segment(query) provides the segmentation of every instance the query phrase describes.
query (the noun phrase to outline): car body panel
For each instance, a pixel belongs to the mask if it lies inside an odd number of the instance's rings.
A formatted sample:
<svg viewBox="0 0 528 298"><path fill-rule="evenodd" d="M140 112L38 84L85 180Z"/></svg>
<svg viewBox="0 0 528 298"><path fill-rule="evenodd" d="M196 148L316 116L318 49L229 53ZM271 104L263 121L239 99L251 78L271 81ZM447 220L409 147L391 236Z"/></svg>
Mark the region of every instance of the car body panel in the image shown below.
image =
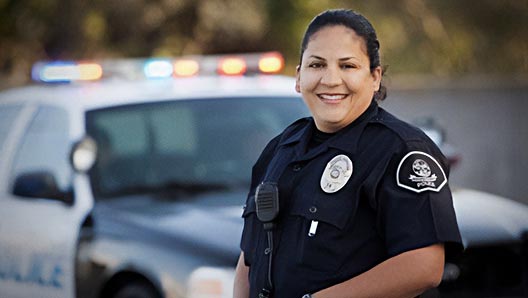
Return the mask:
<svg viewBox="0 0 528 298"><path fill-rule="evenodd" d="M108 204L99 204L93 212L96 238L81 242L82 256L79 261L79 267L84 268L88 275L85 279L92 280L90 288L96 293L102 292L106 281L120 271L148 272L149 278L157 282L164 288L177 288L179 293L185 289L185 282L193 271L201 266L213 266L233 268L238 258L241 229L241 220L242 208L240 204L241 198L245 196L245 191L240 190L235 192L227 192L223 195L218 193L200 196L191 203L183 203L175 201L154 199L150 196L131 198L124 197ZM97 297L88 295L90 291L81 291L80 297ZM128 203L133 200L133 204Z"/></svg>
<svg viewBox="0 0 528 298"><path fill-rule="evenodd" d="M59 201L51 201L44 198L33 198L29 199L13 196L8 189L12 179L10 172L17 155L17 150L26 129L37 112L39 107L38 103L29 103L24 105L14 126L7 139L2 150L2 161L0 165L0 194L0 252L0 285L2 297L71 297L75 292L75 270L73 261L77 248L78 230L70 227L80 226L82 220L91 208L93 202L86 197L81 196L77 197L74 203L69 205ZM81 193L86 192L90 189L87 177L80 175L71 175L71 185ZM68 135L74 134L74 128L69 126Z"/></svg>
<svg viewBox="0 0 528 298"><path fill-rule="evenodd" d="M462 233L463 242L466 247L502 243L521 242L524 233L528 232L528 206L521 203L488 193L469 189L455 189L453 193L454 205L456 211L459 227Z"/></svg>

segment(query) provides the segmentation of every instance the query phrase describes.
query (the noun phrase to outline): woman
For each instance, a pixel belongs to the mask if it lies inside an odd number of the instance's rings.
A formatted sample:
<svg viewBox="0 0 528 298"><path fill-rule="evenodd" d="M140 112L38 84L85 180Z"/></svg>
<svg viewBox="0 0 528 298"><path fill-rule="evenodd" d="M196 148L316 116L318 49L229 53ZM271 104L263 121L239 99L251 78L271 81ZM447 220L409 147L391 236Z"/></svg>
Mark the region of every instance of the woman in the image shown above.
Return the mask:
<svg viewBox="0 0 528 298"><path fill-rule="evenodd" d="M362 16L350 10L329 10L318 15L309 25L302 41L300 64L297 68L295 89L301 94L313 117L299 120L270 142L253 168L252 185L243 217L245 221L241 244L242 251L236 270L234 297L322 298L369 297L414 297L440 283L443 271L446 248L457 247L461 242L447 182L448 166L446 159L432 141L419 130L399 120L378 106L376 102L385 98L379 55L379 43L372 25ZM274 218L274 186L279 195L278 215Z"/></svg>

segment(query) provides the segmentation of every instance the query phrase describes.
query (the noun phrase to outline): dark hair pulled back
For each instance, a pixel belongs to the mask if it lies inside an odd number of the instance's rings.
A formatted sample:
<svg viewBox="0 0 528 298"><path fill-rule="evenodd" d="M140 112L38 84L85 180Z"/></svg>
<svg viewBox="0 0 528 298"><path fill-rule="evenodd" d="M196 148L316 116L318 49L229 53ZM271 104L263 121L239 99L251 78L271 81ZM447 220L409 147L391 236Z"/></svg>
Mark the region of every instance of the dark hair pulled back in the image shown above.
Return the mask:
<svg viewBox="0 0 528 298"><path fill-rule="evenodd" d="M326 10L315 17L308 26L302 40L300 58L301 62L304 53L312 36L321 29L330 26L344 26L354 31L358 36L362 37L365 42L368 58L369 56L370 69L371 73L376 67L381 66L379 51L380 45L375 30L370 22L365 17L358 13L347 9L333 9L331 10ZM380 89L374 95L374 99L380 101L385 99L387 94L386 87L382 84L380 84Z"/></svg>

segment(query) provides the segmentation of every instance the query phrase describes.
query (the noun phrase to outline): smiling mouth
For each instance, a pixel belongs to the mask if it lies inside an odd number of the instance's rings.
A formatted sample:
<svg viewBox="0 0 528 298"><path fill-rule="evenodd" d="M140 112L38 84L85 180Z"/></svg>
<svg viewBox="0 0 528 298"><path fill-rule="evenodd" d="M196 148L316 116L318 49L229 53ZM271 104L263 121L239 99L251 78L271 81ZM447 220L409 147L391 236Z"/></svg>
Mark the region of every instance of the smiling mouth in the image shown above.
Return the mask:
<svg viewBox="0 0 528 298"><path fill-rule="evenodd" d="M328 102L332 103L334 102L338 102L344 99L349 95L345 94L318 94L317 96L324 102Z"/></svg>

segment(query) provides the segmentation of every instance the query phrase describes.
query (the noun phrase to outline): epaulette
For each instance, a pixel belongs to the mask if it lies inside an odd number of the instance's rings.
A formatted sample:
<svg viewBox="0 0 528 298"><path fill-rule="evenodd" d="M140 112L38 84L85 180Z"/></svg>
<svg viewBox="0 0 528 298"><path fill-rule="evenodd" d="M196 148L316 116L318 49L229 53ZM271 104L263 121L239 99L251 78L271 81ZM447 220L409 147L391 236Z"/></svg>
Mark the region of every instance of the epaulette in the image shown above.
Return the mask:
<svg viewBox="0 0 528 298"><path fill-rule="evenodd" d="M284 129L280 139L281 141L290 136L294 134L311 122L312 117L304 117L306 118L301 118L297 120Z"/></svg>
<svg viewBox="0 0 528 298"><path fill-rule="evenodd" d="M279 134L272 139L266 146L262 152L259 160L262 158L266 159L266 156L273 154L277 151L279 147L278 145L283 141L297 132L307 125L311 121L309 116L304 118L300 118L288 126Z"/></svg>
<svg viewBox="0 0 528 298"><path fill-rule="evenodd" d="M426 135L418 128L400 119L388 112L381 108L380 107L378 117L370 121L383 125L397 135L403 142L418 140L422 140L427 139Z"/></svg>

